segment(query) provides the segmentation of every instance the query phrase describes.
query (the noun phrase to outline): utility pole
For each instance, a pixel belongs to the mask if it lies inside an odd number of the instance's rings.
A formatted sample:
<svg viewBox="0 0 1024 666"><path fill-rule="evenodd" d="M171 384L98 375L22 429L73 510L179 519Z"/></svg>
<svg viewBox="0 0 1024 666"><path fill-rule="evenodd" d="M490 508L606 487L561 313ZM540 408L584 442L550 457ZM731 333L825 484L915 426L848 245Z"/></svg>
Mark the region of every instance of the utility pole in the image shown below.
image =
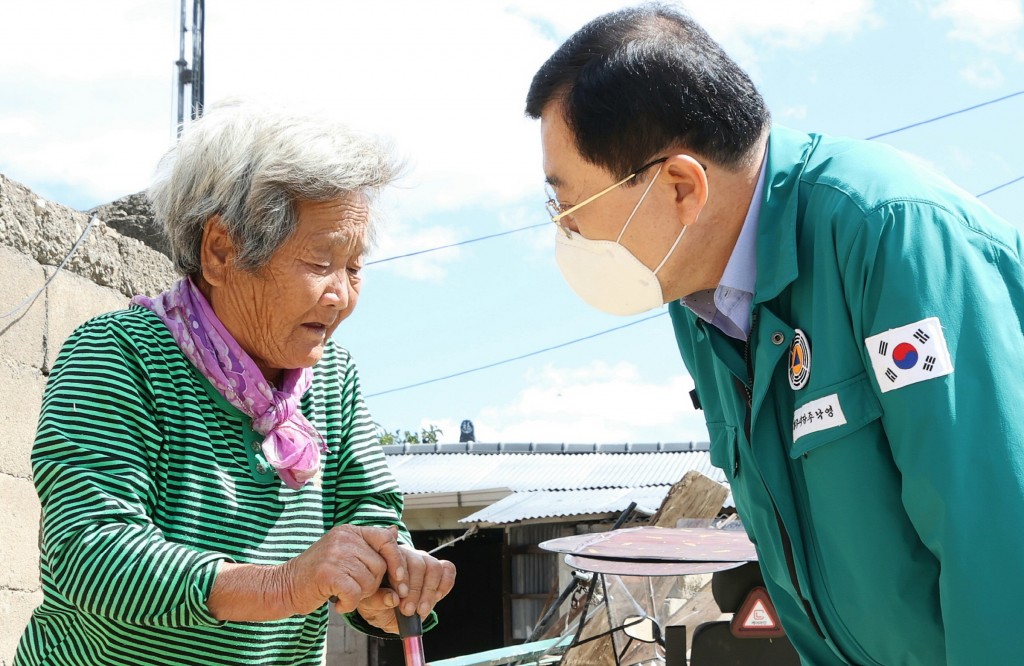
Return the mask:
<svg viewBox="0 0 1024 666"><path fill-rule="evenodd" d="M204 104L204 61L203 57L205 13L205 0L193 0L191 27L187 20L187 0L181 0L181 18L179 40L179 58L175 63L177 67L177 133L179 137L184 127L185 105L185 87L189 85L191 93L190 118L192 121L202 115ZM190 64L185 58L186 50L186 36L191 30L192 59Z"/></svg>

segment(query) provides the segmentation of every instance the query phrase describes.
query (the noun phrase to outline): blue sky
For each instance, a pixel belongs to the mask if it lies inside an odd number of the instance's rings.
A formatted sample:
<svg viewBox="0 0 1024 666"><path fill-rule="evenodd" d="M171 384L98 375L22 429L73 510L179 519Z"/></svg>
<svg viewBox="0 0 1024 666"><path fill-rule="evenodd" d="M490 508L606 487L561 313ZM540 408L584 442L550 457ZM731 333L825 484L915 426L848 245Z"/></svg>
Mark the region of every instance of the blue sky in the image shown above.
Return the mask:
<svg viewBox="0 0 1024 666"><path fill-rule="evenodd" d="M325 111L392 138L409 165L407 176L384 200L385 215L372 260L541 223L544 218L539 126L522 116L523 99L533 72L564 38L590 18L623 3L589 1L466 1L342 3L323 0L268 1L207 0L207 102L234 96ZM619 318L593 311L570 292L554 266L552 229L541 227L451 249L368 266L359 308L335 335L356 357L373 417L390 430L439 425L446 439L457 439L460 420L473 419L480 440L601 442L705 440L706 430L686 395L692 385L679 359L667 316ZM684 4L753 76L781 125L838 135L866 137L1024 90L1024 3L1017 0L810 1L700 0ZM55 201L84 209L145 188L157 160L173 139L173 62L177 57L178 0L37 0L5 6L0 43L0 172ZM1024 175L1023 95L879 139L921 158L974 194ZM1024 226L1023 180L989 195L983 201L1012 223ZM625 324L626 328L504 365L407 390L386 391L533 352Z"/></svg>

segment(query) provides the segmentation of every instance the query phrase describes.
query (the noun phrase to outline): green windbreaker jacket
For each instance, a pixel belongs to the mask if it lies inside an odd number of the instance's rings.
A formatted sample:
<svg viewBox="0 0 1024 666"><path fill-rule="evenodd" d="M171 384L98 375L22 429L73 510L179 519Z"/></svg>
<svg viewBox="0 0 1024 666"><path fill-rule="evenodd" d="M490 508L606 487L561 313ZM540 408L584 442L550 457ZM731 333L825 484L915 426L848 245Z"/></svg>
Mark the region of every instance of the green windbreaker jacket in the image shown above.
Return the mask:
<svg viewBox="0 0 1024 666"><path fill-rule="evenodd" d="M712 462L727 472L739 513L758 552L768 588L790 638L806 664L918 665L1024 664L1019 619L1024 613L1024 529L1016 523L1024 514L1024 278L1021 235L975 199L889 147L774 128L770 136L757 243L757 274L749 344L735 342L676 302L670 308L679 348L696 386L710 432Z"/></svg>

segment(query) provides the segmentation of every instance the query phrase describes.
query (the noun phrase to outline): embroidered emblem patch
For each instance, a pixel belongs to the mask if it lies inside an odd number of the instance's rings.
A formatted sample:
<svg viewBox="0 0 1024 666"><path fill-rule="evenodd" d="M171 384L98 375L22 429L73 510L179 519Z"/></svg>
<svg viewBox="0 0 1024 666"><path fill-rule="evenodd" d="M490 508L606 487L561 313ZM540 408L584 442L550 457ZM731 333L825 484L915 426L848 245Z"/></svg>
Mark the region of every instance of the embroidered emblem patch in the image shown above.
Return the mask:
<svg viewBox="0 0 1024 666"><path fill-rule="evenodd" d="M933 317L866 338L865 343L879 387L883 393L923 381L951 374L953 367L939 318Z"/></svg>
<svg viewBox="0 0 1024 666"><path fill-rule="evenodd" d="M790 387L794 390L798 390L804 387L809 379L811 364L811 351L808 337L799 329L795 329L794 336L790 346L789 355L789 369L788 374Z"/></svg>

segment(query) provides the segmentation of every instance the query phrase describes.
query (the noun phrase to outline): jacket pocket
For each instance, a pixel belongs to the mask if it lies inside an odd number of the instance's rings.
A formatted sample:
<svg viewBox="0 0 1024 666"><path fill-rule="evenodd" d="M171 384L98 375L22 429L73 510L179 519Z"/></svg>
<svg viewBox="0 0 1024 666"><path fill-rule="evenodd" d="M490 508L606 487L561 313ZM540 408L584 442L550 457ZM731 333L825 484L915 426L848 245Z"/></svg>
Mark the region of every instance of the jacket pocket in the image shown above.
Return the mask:
<svg viewBox="0 0 1024 666"><path fill-rule="evenodd" d="M882 416L883 411L867 374L862 373L852 378L820 389L804 398L794 409L792 444L790 448L790 457L794 459L824 445L852 434Z"/></svg>
<svg viewBox="0 0 1024 666"><path fill-rule="evenodd" d="M723 422L707 423L710 438L709 455L711 464L721 469L725 472L727 479L731 482L739 472L739 463L736 449L737 429Z"/></svg>

